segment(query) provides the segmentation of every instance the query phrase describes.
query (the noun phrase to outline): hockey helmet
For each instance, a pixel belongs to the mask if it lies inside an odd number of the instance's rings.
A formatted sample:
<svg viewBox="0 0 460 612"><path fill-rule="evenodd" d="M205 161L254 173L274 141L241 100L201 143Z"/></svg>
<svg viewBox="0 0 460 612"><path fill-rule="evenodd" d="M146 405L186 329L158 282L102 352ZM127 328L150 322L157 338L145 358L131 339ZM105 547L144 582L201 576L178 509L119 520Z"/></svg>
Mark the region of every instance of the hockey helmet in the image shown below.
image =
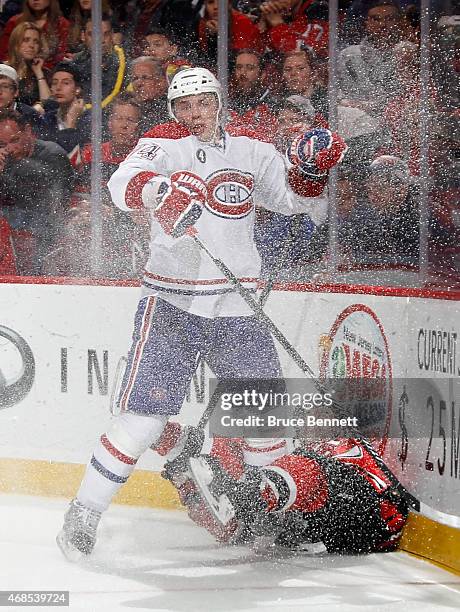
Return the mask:
<svg viewBox="0 0 460 612"><path fill-rule="evenodd" d="M221 85L214 75L208 70L204 68L197 67L189 68L179 69L174 76L169 86L167 95L168 101L168 112L173 119L176 119L173 111L172 104L175 99L191 95L197 95L203 93L213 93L217 96L220 114L222 106L222 100Z"/></svg>

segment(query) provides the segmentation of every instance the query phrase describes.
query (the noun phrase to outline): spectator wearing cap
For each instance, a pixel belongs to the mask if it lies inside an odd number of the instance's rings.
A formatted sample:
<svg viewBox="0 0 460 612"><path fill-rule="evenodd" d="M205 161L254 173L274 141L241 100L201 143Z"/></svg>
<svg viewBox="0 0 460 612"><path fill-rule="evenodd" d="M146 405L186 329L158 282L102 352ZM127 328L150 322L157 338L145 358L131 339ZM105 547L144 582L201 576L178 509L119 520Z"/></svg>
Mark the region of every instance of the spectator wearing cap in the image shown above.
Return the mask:
<svg viewBox="0 0 460 612"><path fill-rule="evenodd" d="M399 90L396 75L393 47L401 39L401 32L402 14L398 3L394 0L375 0L367 6L365 22L365 36L359 44L349 46L343 49L339 55L338 63L339 81L341 92L342 104L358 108L373 115L381 116L390 100L396 96Z"/></svg>
<svg viewBox="0 0 460 612"><path fill-rule="evenodd" d="M327 119L328 111L327 90L317 82L314 63L314 58L310 50L303 48L297 51L288 52L283 58L282 65L282 75L284 83L289 95L296 95L301 96L309 100L315 109L316 112L322 115L324 119Z"/></svg>
<svg viewBox="0 0 460 612"><path fill-rule="evenodd" d="M327 58L328 50L329 24L328 15L328 2L324 0L295 0L290 2L268 1L261 4L261 12L262 18L267 28L267 44L270 49L283 53L296 50L302 45L312 49L317 56Z"/></svg>
<svg viewBox="0 0 460 612"><path fill-rule="evenodd" d="M142 133L147 131L157 124L163 123L169 120L169 116L167 102L167 91L168 85L164 65L161 61L156 60L151 57L142 56L132 61L130 75L134 98L141 108L141 119L140 128Z"/></svg>
<svg viewBox="0 0 460 612"><path fill-rule="evenodd" d="M41 136L44 140L56 142L66 151L72 161L78 163L80 150L91 138L91 119L90 112L85 109L81 88L81 77L77 67L67 62L62 62L54 68L51 79L51 91L52 97L48 100L42 120Z"/></svg>
<svg viewBox="0 0 460 612"><path fill-rule="evenodd" d="M383 265L417 265L419 255L419 228L418 189L413 183L407 164L398 157L390 155L381 155L370 164L364 184L364 189L359 195L356 204L342 222L339 232L341 245L356 264Z"/></svg>
<svg viewBox="0 0 460 612"><path fill-rule="evenodd" d="M117 45L113 44L113 33L111 19L110 15L104 14L101 20L102 52L102 64L100 68L102 92L102 108L105 109L128 84L127 79L126 59L123 49ZM74 55L72 62L78 69L82 80L81 82L82 94L86 104L85 109L91 109L91 52L93 24L90 19L85 25L83 33L83 38L85 46L84 50Z"/></svg>
<svg viewBox="0 0 460 612"><path fill-rule="evenodd" d="M257 52L249 49L245 49L237 52L229 90L229 113L233 126L240 125L254 130L261 136L268 140L273 139L276 129L276 118L274 110L277 102L270 89L265 83L266 74L263 57Z"/></svg>
<svg viewBox="0 0 460 612"><path fill-rule="evenodd" d="M17 244L18 264L23 274L40 274L43 259L53 241L63 213L68 205L74 182L74 172L65 151L56 143L39 140L34 135L30 126L23 117L14 111L0 110L0 199L3 214L13 229L16 237L21 237Z"/></svg>
<svg viewBox="0 0 460 612"><path fill-rule="evenodd" d="M17 112L29 122L36 133L40 131L42 122L41 115L34 109L30 106L18 101L17 99L18 93L18 76L16 70L11 66L4 64L0 64L0 109L4 109L13 110Z"/></svg>

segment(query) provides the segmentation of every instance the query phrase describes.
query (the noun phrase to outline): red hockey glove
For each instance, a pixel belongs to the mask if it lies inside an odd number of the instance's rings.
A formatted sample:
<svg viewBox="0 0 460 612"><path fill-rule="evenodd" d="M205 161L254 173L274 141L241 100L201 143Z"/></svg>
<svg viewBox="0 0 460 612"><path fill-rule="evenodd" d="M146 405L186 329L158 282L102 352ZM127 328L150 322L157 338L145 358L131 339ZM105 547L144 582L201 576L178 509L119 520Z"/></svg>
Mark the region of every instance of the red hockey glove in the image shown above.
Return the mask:
<svg viewBox="0 0 460 612"><path fill-rule="evenodd" d="M169 188L165 181L165 190L158 205L155 210L154 217L160 224L165 232L176 238L181 236L186 232L187 228L195 223L202 214L203 207L207 197L207 187L205 183L199 176L187 171L180 171L171 175Z"/></svg>
<svg viewBox="0 0 460 612"><path fill-rule="evenodd" d="M293 141L287 151L287 156L290 162L307 178L313 180L321 180L325 178L329 169L341 162L348 148L345 142L341 136L326 129L320 128L316 128L297 136Z"/></svg>

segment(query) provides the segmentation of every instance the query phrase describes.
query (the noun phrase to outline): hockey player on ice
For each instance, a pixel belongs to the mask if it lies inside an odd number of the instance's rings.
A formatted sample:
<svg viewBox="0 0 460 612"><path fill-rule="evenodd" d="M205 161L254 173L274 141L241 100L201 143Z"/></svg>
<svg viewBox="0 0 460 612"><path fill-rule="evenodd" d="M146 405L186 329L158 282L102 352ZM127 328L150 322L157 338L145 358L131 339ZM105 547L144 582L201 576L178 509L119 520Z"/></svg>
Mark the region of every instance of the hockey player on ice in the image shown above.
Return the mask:
<svg viewBox="0 0 460 612"><path fill-rule="evenodd" d="M266 447L263 454L252 440L214 438L209 453L203 454L204 435L198 428L182 426L169 421L156 447L157 452L170 458L162 475L175 486L192 520L206 529L220 542L241 544L276 545L313 552L362 553L394 550L397 546L408 515L408 507L398 488L398 482L368 443L362 439L350 438L316 442L301 440L272 440L270 449Z"/></svg>
<svg viewBox="0 0 460 612"><path fill-rule="evenodd" d="M252 238L256 205L288 215L306 212L316 223L323 223L327 213L327 200L324 192L328 170L341 161L346 148L343 139L325 129L313 130L294 139L286 159L272 145L246 135L230 135L222 126L222 97L220 84L208 69L192 68L176 72L168 90L169 112L179 125L158 126L156 137L143 138L111 177L108 185L115 205L126 211L145 207L151 211L150 255L143 280L143 292L135 317L132 343L119 397L121 412L97 443L78 492L65 514L64 525L57 538L58 545L70 560L92 553L100 516L108 507L113 496L128 479L142 453L158 441L169 418L179 413L199 356L205 359L217 378L280 378L282 374L276 350L270 334L207 255L188 233L191 227L210 251L229 265L245 287L255 291L261 263ZM264 440L258 442L258 452L270 462L272 442Z"/></svg>

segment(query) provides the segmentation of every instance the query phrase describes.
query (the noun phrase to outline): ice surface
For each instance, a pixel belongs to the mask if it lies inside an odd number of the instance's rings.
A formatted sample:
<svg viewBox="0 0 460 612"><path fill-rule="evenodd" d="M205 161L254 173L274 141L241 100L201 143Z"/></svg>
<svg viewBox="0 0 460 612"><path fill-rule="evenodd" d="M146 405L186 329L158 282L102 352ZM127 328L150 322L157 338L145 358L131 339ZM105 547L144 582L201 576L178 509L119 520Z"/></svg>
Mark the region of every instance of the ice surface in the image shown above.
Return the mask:
<svg viewBox="0 0 460 612"><path fill-rule="evenodd" d="M60 528L67 502L63 500L6 495L0 495L0 590L70 590L70 610L93 612L140 610L186 612L191 611L299 611L332 612L435 611L460 609L460 578L425 562L401 553L347 557L292 554L255 553L243 547L222 547L180 512L112 506L102 520L97 547L91 559L79 565L72 565L65 560L55 544L55 535ZM36 610L66 609L43 607Z"/></svg>

